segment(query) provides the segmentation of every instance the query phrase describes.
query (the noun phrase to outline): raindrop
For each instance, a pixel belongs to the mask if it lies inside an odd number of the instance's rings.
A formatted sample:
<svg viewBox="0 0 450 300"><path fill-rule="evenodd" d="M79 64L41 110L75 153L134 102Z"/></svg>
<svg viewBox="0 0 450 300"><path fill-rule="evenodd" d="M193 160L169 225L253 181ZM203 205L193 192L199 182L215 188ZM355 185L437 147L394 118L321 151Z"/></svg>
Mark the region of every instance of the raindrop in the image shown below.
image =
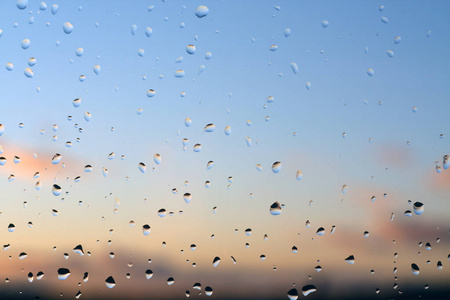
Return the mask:
<svg viewBox="0 0 450 300"><path fill-rule="evenodd" d="M396 36L394 39L394 44L399 44L400 43L402 38L400 36Z"/></svg>
<svg viewBox="0 0 450 300"><path fill-rule="evenodd" d="M215 125L211 123L209 124L207 124L204 128L204 132L213 132L215 129Z"/></svg>
<svg viewBox="0 0 450 300"><path fill-rule="evenodd" d="M105 283L108 288L112 288L116 285L115 281L112 276L109 276L105 281Z"/></svg>
<svg viewBox="0 0 450 300"><path fill-rule="evenodd" d="M154 161L157 165L161 164L161 155L157 153L153 156Z"/></svg>
<svg viewBox="0 0 450 300"><path fill-rule="evenodd" d="M414 212L416 215L420 215L422 214L424 210L424 206L423 203L419 202L415 202L413 206Z"/></svg>
<svg viewBox="0 0 450 300"><path fill-rule="evenodd" d="M327 28L329 26L329 22L325 20L323 20L322 23L321 22L323 28Z"/></svg>
<svg viewBox="0 0 450 300"><path fill-rule="evenodd" d="M144 163L142 162L140 162L138 166L140 171L143 173L147 172L146 171L146 167Z"/></svg>
<svg viewBox="0 0 450 300"><path fill-rule="evenodd" d="M290 28L286 28L284 31L284 35L285 37L289 37L291 35L292 31Z"/></svg>
<svg viewBox="0 0 450 300"><path fill-rule="evenodd" d="M39 280L40 280L44 277L44 273L41 271L39 271L36 275L36 279Z"/></svg>
<svg viewBox="0 0 450 300"><path fill-rule="evenodd" d="M294 74L297 74L299 69L296 63L292 62L291 64L290 62L290 65Z"/></svg>
<svg viewBox="0 0 450 300"><path fill-rule="evenodd" d="M410 210L406 210L404 213L405 216L410 217L412 216L412 212Z"/></svg>
<svg viewBox="0 0 450 300"><path fill-rule="evenodd" d="M213 289L211 287L207 286L205 288L205 295L207 296L211 296L213 293Z"/></svg>
<svg viewBox="0 0 450 300"><path fill-rule="evenodd" d="M342 187L341 192L344 194L346 194L348 190L348 185L344 184Z"/></svg>
<svg viewBox="0 0 450 300"><path fill-rule="evenodd" d="M86 165L84 168L84 172L92 172L92 168L93 169L91 165Z"/></svg>
<svg viewBox="0 0 450 300"><path fill-rule="evenodd" d="M298 170L296 174L296 178L297 180L301 180L303 178L303 174L301 170Z"/></svg>
<svg viewBox="0 0 450 300"><path fill-rule="evenodd" d="M442 262L440 261L438 261L437 264L437 269L440 270L443 268Z"/></svg>
<svg viewBox="0 0 450 300"><path fill-rule="evenodd" d="M139 51L137 52L140 57L143 57L145 53L144 49L140 48L142 49L137 50Z"/></svg>
<svg viewBox="0 0 450 300"><path fill-rule="evenodd" d="M64 280L67 279L70 275L70 270L66 268L59 268L57 272L58 276L59 281L60 280Z"/></svg>
<svg viewBox="0 0 450 300"><path fill-rule="evenodd" d="M76 54L76 56L81 57L84 53L84 49L82 48L77 48L75 52Z"/></svg>
<svg viewBox="0 0 450 300"><path fill-rule="evenodd" d="M158 211L158 216L160 217L164 217L166 214L166 210L163 208Z"/></svg>
<svg viewBox="0 0 450 300"><path fill-rule="evenodd" d="M148 89L146 95L147 93L147 97L153 97L157 94L156 93L153 89Z"/></svg>
<svg viewBox="0 0 450 300"><path fill-rule="evenodd" d="M57 164L61 161L62 157L62 155L58 153L57 153L53 156L52 160L52 164Z"/></svg>
<svg viewBox="0 0 450 300"><path fill-rule="evenodd" d="M369 232L368 231L364 231L363 235L365 238L369 237Z"/></svg>
<svg viewBox="0 0 450 300"><path fill-rule="evenodd" d="M205 55L205 59L208 60L212 58L212 53L210 52L206 52Z"/></svg>
<svg viewBox="0 0 450 300"><path fill-rule="evenodd" d="M196 152L200 152L202 149L202 145L200 144L195 144L193 148L193 151Z"/></svg>
<svg viewBox="0 0 450 300"><path fill-rule="evenodd" d="M15 225L11 223L8 225L8 230L9 232L13 232L15 229Z"/></svg>
<svg viewBox="0 0 450 300"><path fill-rule="evenodd" d="M367 74L371 77L375 76L374 75L374 70L371 68L370 67L367 71Z"/></svg>
<svg viewBox="0 0 450 300"><path fill-rule="evenodd" d="M280 172L282 163L278 161L276 162L274 162L272 166L272 169L273 173L278 173Z"/></svg>
<svg viewBox="0 0 450 300"><path fill-rule="evenodd" d="M294 300L298 299L298 293L297 289L293 288L294 289L289 290L287 294L287 295L290 300Z"/></svg>
<svg viewBox="0 0 450 300"><path fill-rule="evenodd" d="M59 196L60 195L62 191L60 186L56 184L54 184L52 188L52 192L55 196Z"/></svg>
<svg viewBox="0 0 450 300"><path fill-rule="evenodd" d="M274 44L270 46L269 49L270 51L274 51L278 50L278 46Z"/></svg>
<svg viewBox="0 0 450 300"><path fill-rule="evenodd" d="M17 6L20 10L24 10L26 7L27 9L28 1L29 0L18 0L16 4Z"/></svg>
<svg viewBox="0 0 450 300"><path fill-rule="evenodd" d="M229 125L225 127L224 132L228 137L231 133L231 126Z"/></svg>
<svg viewBox="0 0 450 300"><path fill-rule="evenodd" d="M258 165L257 163L256 168L259 172L263 171L263 169L261 165L259 163Z"/></svg>
<svg viewBox="0 0 450 300"><path fill-rule="evenodd" d="M74 28L72 24L68 22L67 22L63 24L63 29L66 34L69 34L73 31L73 27Z"/></svg>
<svg viewBox="0 0 450 300"><path fill-rule="evenodd" d="M273 203L270 207L270 213L273 215L280 215L282 212L281 206L279 202L277 201Z"/></svg>
<svg viewBox="0 0 450 300"><path fill-rule="evenodd" d="M388 18L383 16L380 18L383 23L385 23L385 24L389 22Z"/></svg>
<svg viewBox="0 0 450 300"><path fill-rule="evenodd" d="M25 68L24 73L24 75L28 78L32 78L34 75L33 71L29 68Z"/></svg>
<svg viewBox="0 0 450 300"><path fill-rule="evenodd" d="M252 144L251 138L249 137L245 137L245 140L248 147L250 147Z"/></svg>
<svg viewBox="0 0 450 300"><path fill-rule="evenodd" d="M220 262L220 258L219 257L215 257L213 260L213 266L216 267L217 267L217 266Z"/></svg>
<svg viewBox="0 0 450 300"><path fill-rule="evenodd" d="M144 224L142 228L144 236L148 235L149 233L150 235L151 228L148 224Z"/></svg>
<svg viewBox="0 0 450 300"><path fill-rule="evenodd" d="M389 58L393 58L394 56L394 52L391 50L387 50L386 54L387 54Z"/></svg>
<svg viewBox="0 0 450 300"><path fill-rule="evenodd" d="M56 4L53 4L51 7L51 11L54 16L57 12L59 8L60 7Z"/></svg>
<svg viewBox="0 0 450 300"><path fill-rule="evenodd" d="M28 61L28 65L31 67L35 65L36 63L36 59L33 57L31 57Z"/></svg>
<svg viewBox="0 0 450 300"><path fill-rule="evenodd" d="M84 255L84 253L82 245L77 245L77 246L73 248L74 253L76 253L82 256Z"/></svg>
<svg viewBox="0 0 450 300"><path fill-rule="evenodd" d="M137 30L137 25L132 25L131 28L131 34L134 35L136 34Z"/></svg>
<svg viewBox="0 0 450 300"><path fill-rule="evenodd" d="M310 82L306 82L305 85L305 86L307 90L311 90L311 83Z"/></svg>
<svg viewBox="0 0 450 300"><path fill-rule="evenodd" d="M152 34L153 33L152 28L148 27L146 27L145 31L145 35L148 37L150 37Z"/></svg>
<svg viewBox="0 0 450 300"><path fill-rule="evenodd" d="M175 78L183 78L185 75L185 71L183 70L176 70L174 74Z"/></svg>
<svg viewBox="0 0 450 300"><path fill-rule="evenodd" d="M8 71L12 71L14 68L13 64L9 62L5 64L5 66Z"/></svg>
<svg viewBox="0 0 450 300"><path fill-rule="evenodd" d="M101 69L100 65L95 65L93 68L94 73L97 75L100 73Z"/></svg>
<svg viewBox="0 0 450 300"><path fill-rule="evenodd" d="M443 158L443 166L444 170L447 170L450 166L450 159L449 155L444 155Z"/></svg>
<svg viewBox="0 0 450 300"><path fill-rule="evenodd" d="M186 203L190 203L192 198L191 194L189 193L185 193L183 196L183 198Z"/></svg>
<svg viewBox="0 0 450 300"><path fill-rule="evenodd" d="M345 260L346 262L350 264L354 264L355 263L355 259L353 255L348 256Z"/></svg>
<svg viewBox="0 0 450 300"><path fill-rule="evenodd" d="M203 5L201 5L197 7L195 11L195 15L199 18L202 18L208 15L209 11L209 8Z"/></svg>
<svg viewBox="0 0 450 300"><path fill-rule="evenodd" d="M196 53L196 47L194 45L190 44L186 47L186 52L191 55Z"/></svg>
<svg viewBox="0 0 450 300"><path fill-rule="evenodd" d="M293 253L297 254L298 252L298 248L295 246L293 246L291 250L292 250Z"/></svg>

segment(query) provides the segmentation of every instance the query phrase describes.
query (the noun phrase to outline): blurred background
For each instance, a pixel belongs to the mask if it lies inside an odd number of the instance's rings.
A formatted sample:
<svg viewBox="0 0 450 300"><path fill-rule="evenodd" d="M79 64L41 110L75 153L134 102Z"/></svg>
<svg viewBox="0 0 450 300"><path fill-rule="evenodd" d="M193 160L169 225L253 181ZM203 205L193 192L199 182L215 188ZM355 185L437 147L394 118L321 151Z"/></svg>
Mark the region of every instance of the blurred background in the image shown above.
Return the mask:
<svg viewBox="0 0 450 300"><path fill-rule="evenodd" d="M0 1L0 80L0 244L0 299L180 299L184 298L251 299L294 299L304 291L310 299L445 299L449 291L450 170L445 155L450 155L449 86L450 3L442 1L175 1L48 1Z"/></svg>

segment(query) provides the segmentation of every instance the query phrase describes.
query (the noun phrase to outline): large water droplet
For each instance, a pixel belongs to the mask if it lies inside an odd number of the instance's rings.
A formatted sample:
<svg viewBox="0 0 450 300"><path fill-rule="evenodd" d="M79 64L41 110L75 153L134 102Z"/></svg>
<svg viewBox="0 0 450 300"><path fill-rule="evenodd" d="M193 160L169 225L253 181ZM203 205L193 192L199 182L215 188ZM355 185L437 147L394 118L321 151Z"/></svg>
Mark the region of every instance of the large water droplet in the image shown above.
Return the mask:
<svg viewBox="0 0 450 300"><path fill-rule="evenodd" d="M82 256L84 255L84 253L82 245L77 245L77 246L73 248L74 253L76 253Z"/></svg>
<svg viewBox="0 0 450 300"><path fill-rule="evenodd" d="M423 203L419 202L415 202L413 206L414 212L417 215L421 215L424 211L424 207Z"/></svg>
<svg viewBox="0 0 450 300"><path fill-rule="evenodd" d="M313 285L304 285L306 286L302 287L302 293L304 296L308 296L309 294L314 292L316 291L316 287Z"/></svg>
<svg viewBox="0 0 450 300"><path fill-rule="evenodd" d="M105 283L108 288L112 288L116 285L115 281L112 276L109 276L105 281Z"/></svg>
<svg viewBox="0 0 450 300"><path fill-rule="evenodd" d="M323 236L325 232L325 229L322 227L321 227L317 229L316 234L320 236Z"/></svg>
<svg viewBox="0 0 450 300"><path fill-rule="evenodd" d="M61 161L62 157L62 155L58 153L57 153L53 156L52 160L52 164L57 164Z"/></svg>
<svg viewBox="0 0 450 300"><path fill-rule="evenodd" d="M185 193L183 196L183 198L186 203L190 203L192 198L192 195L189 193Z"/></svg>
<svg viewBox="0 0 450 300"><path fill-rule="evenodd" d="M148 224L144 224L142 228L144 236L148 235L149 233L150 235L151 229L151 228Z"/></svg>
<svg viewBox="0 0 450 300"><path fill-rule="evenodd" d="M13 232L15 229L16 228L14 224L10 223L8 226L8 230L9 232Z"/></svg>
<svg viewBox="0 0 450 300"><path fill-rule="evenodd" d="M72 24L68 22L67 22L63 24L63 29L66 34L70 34L72 32L74 28Z"/></svg>
<svg viewBox="0 0 450 300"><path fill-rule="evenodd" d="M290 290L287 293L287 295L290 300L294 300L298 299L298 295L299 297L297 289L294 288Z"/></svg>
<svg viewBox="0 0 450 300"><path fill-rule="evenodd" d="M196 51L196 47L194 45L190 44L186 47L186 51L187 53L193 55L191 54L195 54Z"/></svg>
<svg viewBox="0 0 450 300"><path fill-rule="evenodd" d="M355 263L355 259L353 255L348 256L345 260L346 262L350 264L354 264Z"/></svg>
<svg viewBox="0 0 450 300"><path fill-rule="evenodd" d="M15 68L14 67L12 63L8 62L7 64L6 62L5 68L6 66L6 70L11 71Z"/></svg>
<svg viewBox="0 0 450 300"><path fill-rule="evenodd" d="M53 4L51 7L51 11L54 16L58 11L59 7L57 4Z"/></svg>
<svg viewBox="0 0 450 300"><path fill-rule="evenodd" d="M205 288L205 295L207 296L211 296L213 293L213 289L211 287L207 286Z"/></svg>
<svg viewBox="0 0 450 300"><path fill-rule="evenodd" d="M29 68L25 68L24 73L24 75L28 78L32 78L34 75L33 71Z"/></svg>
<svg viewBox="0 0 450 300"><path fill-rule="evenodd" d="M28 2L28 0L17 0L17 4L16 2L17 7L21 10L25 10L23 9L27 8Z"/></svg>
<svg viewBox="0 0 450 300"><path fill-rule="evenodd" d="M282 163L278 161L276 162L274 162L272 166L272 169L273 173L278 173L280 172Z"/></svg>
<svg viewBox="0 0 450 300"><path fill-rule="evenodd" d="M146 94L148 98L149 97L153 97L157 94L156 93L153 89L148 89Z"/></svg>
<svg viewBox="0 0 450 300"><path fill-rule="evenodd" d="M207 124L204 128L204 132L213 132L215 129L215 125L211 123L209 124Z"/></svg>
<svg viewBox="0 0 450 300"><path fill-rule="evenodd" d="M270 207L270 213L273 215L280 215L282 213L282 209L280 203L277 201L273 203Z"/></svg>
<svg viewBox="0 0 450 300"><path fill-rule="evenodd" d="M145 272L145 275L147 279L148 279L152 278L153 274L153 271L149 269L148 268Z"/></svg>
<svg viewBox="0 0 450 300"><path fill-rule="evenodd" d="M152 32L152 28L148 27L147 26L145 30L145 34L148 38L149 37L151 36L153 31Z"/></svg>
<svg viewBox="0 0 450 300"><path fill-rule="evenodd" d="M95 65L93 68L94 73L97 75L100 73L101 69L100 65Z"/></svg>
<svg viewBox="0 0 450 300"><path fill-rule="evenodd" d="M55 196L59 196L61 194L62 190L60 186L56 184L54 184L52 188L52 192Z"/></svg>
<svg viewBox="0 0 450 300"><path fill-rule="evenodd" d="M22 39L21 45L22 49L28 49L31 43L32 42L28 39L24 39L23 41Z"/></svg>
<svg viewBox="0 0 450 300"><path fill-rule="evenodd" d="M195 15L199 18L202 18L208 15L209 11L209 8L203 5L201 5L197 7L195 11Z"/></svg>
<svg viewBox="0 0 450 300"><path fill-rule="evenodd" d="M59 268L57 272L58 276L59 281L60 280L64 280L67 279L70 275L71 274L69 269L65 268Z"/></svg>

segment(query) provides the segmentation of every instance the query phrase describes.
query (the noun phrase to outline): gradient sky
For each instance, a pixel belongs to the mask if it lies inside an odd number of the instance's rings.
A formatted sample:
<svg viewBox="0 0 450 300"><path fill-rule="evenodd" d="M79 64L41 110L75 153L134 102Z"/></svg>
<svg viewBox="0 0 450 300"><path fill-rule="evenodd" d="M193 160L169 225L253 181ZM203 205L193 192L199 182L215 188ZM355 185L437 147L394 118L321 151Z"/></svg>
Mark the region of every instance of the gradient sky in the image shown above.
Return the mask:
<svg viewBox="0 0 450 300"><path fill-rule="evenodd" d="M288 290L313 284L318 290L307 297L314 299L340 298L348 299L440 297L449 291L450 171L443 168L443 155L450 155L449 88L450 3L443 1L106 1L55 1L40 11L40 1L29 1L22 11L14 1L0 1L0 69L1 95L0 123L5 127L0 142L6 162L0 169L0 240L12 247L0 253L0 299L40 297L44 299L74 298L79 290L83 299L180 299L188 289L192 298L207 297L191 287L196 282L213 287L213 299L287 299ZM424 214L408 217L403 214L417 201L424 203ZM285 205L280 216L270 215L269 208L276 200ZM199 18L193 13L200 4L210 8L207 17ZM57 269L69 268L72 274L64 281L57 279ZM43 280L28 282L27 273L45 272ZM80 256L71 250L80 243L91 255ZM109 290L103 281L112 275L118 285ZM278 160L282 165L280 173L273 173L270 167ZM411 263L419 265L421 272L417 277L411 273ZM63 188L60 197L52 194L53 183ZM65 21L74 25L69 35L62 30ZM62 154L61 163L51 164L54 153ZM151 234L143 236L142 225L150 224ZM343 261L350 255L356 256L354 266ZM30 66L35 76L27 78L23 71ZM191 43L197 50L192 56L185 51ZM182 200L185 192L193 195L190 204ZM155 275L147 281L144 270L152 269ZM32 41L28 49L20 48L23 39ZM212 133L203 130L210 122L216 126ZM89 282L82 283L83 272L90 272ZM222 263L213 268L212 261L218 255ZM183 78L173 76L178 69L186 72ZM60 5L55 15L50 12L53 3ZM146 174L139 171L139 162L146 164ZM152 156L161 154L161 164L156 164ZM315 234L319 227L326 229L323 237ZM82 99L79 108L71 103L77 97ZM157 92L152 98L146 96L148 88ZM157 211L166 208L167 216L159 217ZM172 276L176 282L169 287L165 281ZM150 38L144 33L147 26L153 28ZM201 152L192 151L195 144L202 144ZM184 126L186 117L192 118L192 126ZM7 232L10 222L16 226L15 232ZM231 135L224 135L225 126L231 126ZM301 180L295 179L298 169L304 174ZM293 72L290 63L297 63L298 73ZM98 75L93 72L95 64L102 68ZM37 60L34 66L27 65L32 56ZM77 47L84 50L83 56L76 56ZM91 173L83 171L86 165L94 167ZM18 257L22 251L29 255L21 261ZM92 114L90 121L85 120L85 111ZM40 180L42 189L35 190L36 181ZM246 228L253 229L249 237L244 234ZM7 70L6 63L15 65L12 71ZM182 138L190 140L183 150ZM432 250L424 249L427 242L432 243ZM213 168L207 169L208 161L214 161ZM313 268L319 265L324 269L319 273ZM436 173L436 162L443 170ZM442 270L435 266L441 260Z"/></svg>

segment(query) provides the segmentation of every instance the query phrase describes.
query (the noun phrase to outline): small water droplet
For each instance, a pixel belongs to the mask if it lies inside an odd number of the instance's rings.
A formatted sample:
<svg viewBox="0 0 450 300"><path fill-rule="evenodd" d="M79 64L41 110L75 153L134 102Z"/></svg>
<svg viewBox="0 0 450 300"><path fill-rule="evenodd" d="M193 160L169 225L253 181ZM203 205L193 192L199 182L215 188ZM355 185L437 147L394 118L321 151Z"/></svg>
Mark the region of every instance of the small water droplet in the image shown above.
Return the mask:
<svg viewBox="0 0 450 300"><path fill-rule="evenodd" d="M148 98L149 97L153 97L157 94L156 93L153 89L148 89L146 94Z"/></svg>
<svg viewBox="0 0 450 300"><path fill-rule="evenodd" d="M415 202L413 206L414 212L417 215L421 215L424 211L424 207L423 203L419 202Z"/></svg>
<svg viewBox="0 0 450 300"><path fill-rule="evenodd" d="M29 68L25 68L24 73L24 75L28 78L32 78L34 75L33 71Z"/></svg>
<svg viewBox="0 0 450 300"><path fill-rule="evenodd" d="M307 90L311 90L311 82L307 82L306 81L305 86Z"/></svg>
<svg viewBox="0 0 450 300"><path fill-rule="evenodd" d="M202 145L200 144L195 144L193 148L193 151L196 152L200 152L202 149Z"/></svg>
<svg viewBox="0 0 450 300"><path fill-rule="evenodd" d="M144 224L142 228L144 236L148 235L149 233L150 235L151 229L151 228L148 224Z"/></svg>
<svg viewBox="0 0 450 300"><path fill-rule="evenodd" d="M414 275L419 275L420 271L419 266L418 268L417 264L413 263L411 265L411 270Z"/></svg>
<svg viewBox="0 0 450 300"><path fill-rule="evenodd" d="M57 4L53 4L51 7L51 11L54 16L58 11L59 7Z"/></svg>
<svg viewBox="0 0 450 300"><path fill-rule="evenodd" d="M449 155L444 155L443 158L443 166L444 170L447 170L450 166L450 159Z"/></svg>
<svg viewBox="0 0 450 300"><path fill-rule="evenodd" d="M185 193L183 196L183 198L186 203L190 203L192 199L192 195L189 193Z"/></svg>
<svg viewBox="0 0 450 300"><path fill-rule="evenodd" d="M147 26L145 30L145 34L148 38L149 37L151 36L153 32L152 28L148 27Z"/></svg>
<svg viewBox="0 0 450 300"><path fill-rule="evenodd" d="M209 124L207 124L204 128L204 132L213 132L215 129L215 125L211 123Z"/></svg>
<svg viewBox="0 0 450 300"><path fill-rule="evenodd" d="M370 67L367 71L367 74L371 77L375 76L374 75L374 70L371 68Z"/></svg>
<svg viewBox="0 0 450 300"><path fill-rule="evenodd" d="M383 16L380 18L381 22L385 23L385 24L389 22L388 18Z"/></svg>
<svg viewBox="0 0 450 300"><path fill-rule="evenodd" d="M391 50L387 50L386 54L387 54L389 58L393 58L394 56L394 52Z"/></svg>
<svg viewBox="0 0 450 300"><path fill-rule="evenodd" d="M52 188L52 192L55 196L59 196L61 194L62 190L60 186L56 184L54 184Z"/></svg>
<svg viewBox="0 0 450 300"><path fill-rule="evenodd" d="M270 46L269 49L270 51L274 51L278 50L278 46L275 44L274 44Z"/></svg>
<svg viewBox="0 0 450 300"><path fill-rule="evenodd" d="M52 160L52 164L57 164L61 161L62 157L62 155L58 153L57 153L53 156Z"/></svg>
<svg viewBox="0 0 450 300"><path fill-rule="evenodd" d="M400 36L396 36L394 39L394 44L399 44L400 43L402 38Z"/></svg>
<svg viewBox="0 0 450 300"><path fill-rule="evenodd" d="M317 229L316 234L320 236L323 236L325 233L325 229L322 227L321 227Z"/></svg>
<svg viewBox="0 0 450 300"><path fill-rule="evenodd" d="M329 26L329 22L327 20L323 20L321 24L323 28L327 28Z"/></svg>
<svg viewBox="0 0 450 300"><path fill-rule="evenodd" d="M284 35L285 37L289 37L291 35L292 31L290 28L286 28L284 31Z"/></svg>
<svg viewBox="0 0 450 300"><path fill-rule="evenodd" d="M302 293L304 296L308 296L310 294L314 292L316 292L316 287L313 285L306 285L302 287Z"/></svg>
<svg viewBox="0 0 450 300"><path fill-rule="evenodd" d="M116 285L115 281L112 276L109 276L105 281L105 283L108 288L112 288Z"/></svg>
<svg viewBox="0 0 450 300"><path fill-rule="evenodd" d="M273 203L270 207L270 213L273 215L280 215L282 212L282 208L279 202L277 201Z"/></svg>

